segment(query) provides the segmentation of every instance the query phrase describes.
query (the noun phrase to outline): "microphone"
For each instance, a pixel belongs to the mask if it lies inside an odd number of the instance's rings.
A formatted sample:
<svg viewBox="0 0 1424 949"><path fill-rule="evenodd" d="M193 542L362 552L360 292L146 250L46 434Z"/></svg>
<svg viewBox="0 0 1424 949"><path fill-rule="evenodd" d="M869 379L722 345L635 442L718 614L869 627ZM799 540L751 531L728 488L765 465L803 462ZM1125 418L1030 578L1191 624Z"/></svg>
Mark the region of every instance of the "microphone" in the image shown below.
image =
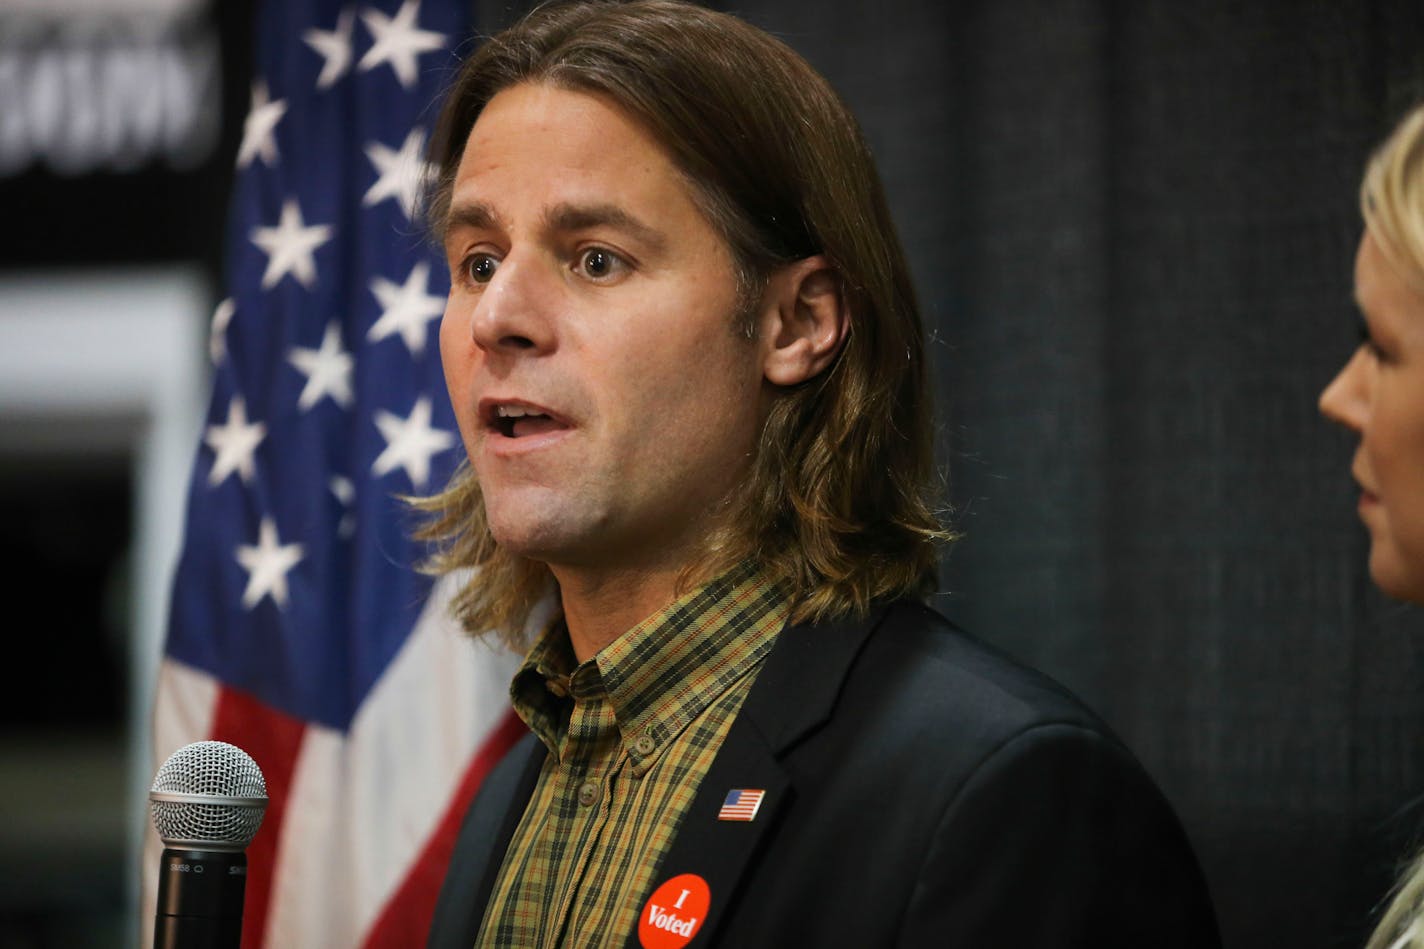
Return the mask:
<svg viewBox="0 0 1424 949"><path fill-rule="evenodd" d="M247 863L245 850L260 826L268 799L263 775L254 760L240 748L221 741L200 741L184 746L172 754L159 769L149 796L152 821L165 846L161 859L153 949L236 949L240 946Z"/></svg>

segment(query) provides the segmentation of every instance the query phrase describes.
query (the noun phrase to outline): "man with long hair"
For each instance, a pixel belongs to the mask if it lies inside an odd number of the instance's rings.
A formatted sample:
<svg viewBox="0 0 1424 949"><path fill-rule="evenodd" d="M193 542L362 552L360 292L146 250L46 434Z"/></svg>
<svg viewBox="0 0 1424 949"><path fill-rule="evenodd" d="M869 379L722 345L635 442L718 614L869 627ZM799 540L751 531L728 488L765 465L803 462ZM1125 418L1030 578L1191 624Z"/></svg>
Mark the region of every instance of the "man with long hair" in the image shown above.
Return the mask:
<svg viewBox="0 0 1424 949"><path fill-rule="evenodd" d="M671 0L548 5L480 47L456 78L431 145L439 179L428 209L451 268L452 287L440 334L445 376L470 463L427 507L438 570L472 572L454 608L471 633L500 630L527 654L510 694L531 733L487 780L466 818L435 916L432 946L589 946L1215 946L1218 937L1206 889L1178 821L1133 757L1064 689L965 636L919 601L934 588L937 547L950 536L939 520L921 323L907 267L870 153L852 116L820 75L781 42L735 18Z"/></svg>

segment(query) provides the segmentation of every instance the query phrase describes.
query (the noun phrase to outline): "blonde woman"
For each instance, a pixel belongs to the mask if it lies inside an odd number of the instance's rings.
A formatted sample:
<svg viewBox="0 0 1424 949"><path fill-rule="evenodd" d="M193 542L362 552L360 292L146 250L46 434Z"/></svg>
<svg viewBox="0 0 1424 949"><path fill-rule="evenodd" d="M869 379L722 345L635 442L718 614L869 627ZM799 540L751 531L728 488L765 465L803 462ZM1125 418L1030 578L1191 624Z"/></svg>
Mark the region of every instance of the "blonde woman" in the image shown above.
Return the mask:
<svg viewBox="0 0 1424 949"><path fill-rule="evenodd" d="M1360 436L1351 471L1360 487L1359 513L1371 537L1369 568L1373 580L1387 595L1424 604L1424 105L1409 113L1369 162L1362 186L1361 203L1365 227L1355 263L1355 295L1363 318L1361 346L1320 397L1321 412ZM1366 949L1424 949L1424 859L1422 855L1406 874Z"/></svg>

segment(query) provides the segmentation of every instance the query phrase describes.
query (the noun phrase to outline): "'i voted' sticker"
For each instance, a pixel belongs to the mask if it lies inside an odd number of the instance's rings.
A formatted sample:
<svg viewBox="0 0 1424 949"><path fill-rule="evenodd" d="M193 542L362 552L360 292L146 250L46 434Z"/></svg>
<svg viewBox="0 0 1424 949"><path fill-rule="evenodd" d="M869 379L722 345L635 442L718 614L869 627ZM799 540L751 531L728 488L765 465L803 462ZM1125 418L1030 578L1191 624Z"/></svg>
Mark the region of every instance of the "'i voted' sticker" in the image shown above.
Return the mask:
<svg viewBox="0 0 1424 949"><path fill-rule="evenodd" d="M682 874L668 880L656 889L643 908L639 921L639 938L643 949L681 949L689 943L703 925L710 902L710 891L705 880L696 874Z"/></svg>

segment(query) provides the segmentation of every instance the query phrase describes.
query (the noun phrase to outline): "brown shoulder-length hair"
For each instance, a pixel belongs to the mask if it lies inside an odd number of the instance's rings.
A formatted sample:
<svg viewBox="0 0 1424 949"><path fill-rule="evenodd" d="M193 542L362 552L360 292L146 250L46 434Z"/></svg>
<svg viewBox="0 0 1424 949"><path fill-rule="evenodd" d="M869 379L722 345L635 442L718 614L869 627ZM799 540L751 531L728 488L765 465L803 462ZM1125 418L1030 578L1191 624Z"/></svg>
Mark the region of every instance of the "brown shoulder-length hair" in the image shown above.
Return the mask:
<svg viewBox="0 0 1424 949"><path fill-rule="evenodd" d="M541 6L517 25L486 41L459 71L432 136L431 159L439 174L427 206L432 229L442 229L465 143L482 110L498 92L522 83L544 83L610 100L653 132L687 180L693 199L731 249L744 302L757 299L768 276L784 265L821 253L839 276L849 319L849 333L834 363L816 378L780 392L769 411L749 473L699 560L683 573L684 585L753 559L792 599L792 618L799 623L864 611L876 599L926 593L934 588L938 544L951 536L940 522L921 321L907 265L869 149L854 118L823 77L786 45L737 18L674 0L594 1ZM434 515L421 536L442 542L429 567L437 573L472 567L477 571L455 599L455 613L472 633L496 629L515 642L551 579L546 567L502 549L489 533L478 483L466 464L442 493L417 502Z"/></svg>

